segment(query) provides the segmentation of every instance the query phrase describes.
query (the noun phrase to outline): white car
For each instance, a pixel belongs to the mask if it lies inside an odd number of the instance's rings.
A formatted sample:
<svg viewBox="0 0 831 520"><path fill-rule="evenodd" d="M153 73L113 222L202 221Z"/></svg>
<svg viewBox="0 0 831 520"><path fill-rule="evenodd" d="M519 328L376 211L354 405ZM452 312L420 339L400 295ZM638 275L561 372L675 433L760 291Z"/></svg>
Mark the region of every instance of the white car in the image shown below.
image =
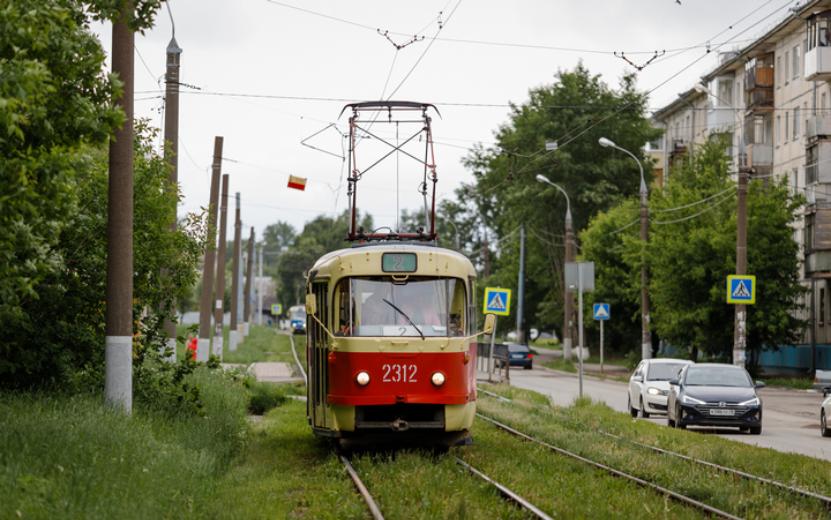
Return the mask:
<svg viewBox="0 0 831 520"><path fill-rule="evenodd" d="M831 430L828 425L829 417L831 414L831 387L826 387L823 392L824 400L821 406L820 417L821 435L825 437L831 437Z"/></svg>
<svg viewBox="0 0 831 520"><path fill-rule="evenodd" d="M638 365L629 380L628 395L628 409L632 417L639 417L647 418L652 414L667 414L667 398L670 388L669 381L677 377L680 370L685 366L694 362L680 359L664 358L642 360Z"/></svg>

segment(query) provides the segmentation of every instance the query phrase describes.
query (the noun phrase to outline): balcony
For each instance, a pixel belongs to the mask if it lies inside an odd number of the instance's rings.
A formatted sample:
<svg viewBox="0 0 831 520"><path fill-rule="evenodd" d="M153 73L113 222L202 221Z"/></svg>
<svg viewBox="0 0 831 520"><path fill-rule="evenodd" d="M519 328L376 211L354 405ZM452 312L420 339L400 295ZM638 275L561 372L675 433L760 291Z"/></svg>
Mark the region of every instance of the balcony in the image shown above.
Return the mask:
<svg viewBox="0 0 831 520"><path fill-rule="evenodd" d="M824 203L820 208L815 206L809 209L809 213L805 216L804 241L804 247L806 258L805 264L807 273L831 272L831 209Z"/></svg>
<svg viewBox="0 0 831 520"><path fill-rule="evenodd" d="M821 80L827 80L831 79L831 47L823 46L818 46L808 50L805 54L805 61L804 68L806 81Z"/></svg>
<svg viewBox="0 0 831 520"><path fill-rule="evenodd" d="M827 137L831 137L831 115L816 115L808 117L807 121L806 135L809 140Z"/></svg>
<svg viewBox="0 0 831 520"><path fill-rule="evenodd" d="M805 168L806 178L806 185L810 185L814 183L831 183L831 141L821 140L813 143L806 148L806 164Z"/></svg>
<svg viewBox="0 0 831 520"><path fill-rule="evenodd" d="M774 78L773 55L769 54L762 57L756 58L747 63L745 70L745 86L747 107L749 110L772 109L774 105Z"/></svg>
<svg viewBox="0 0 831 520"><path fill-rule="evenodd" d="M707 129L709 133L721 133L732 132L735 122L734 109L730 108L711 108L707 113Z"/></svg>
<svg viewBox="0 0 831 520"><path fill-rule="evenodd" d="M757 144L749 144L746 146L747 156L747 165L752 168L756 169L756 173L764 173L760 170L765 170L766 173L773 166L773 147L771 144L759 143Z"/></svg>

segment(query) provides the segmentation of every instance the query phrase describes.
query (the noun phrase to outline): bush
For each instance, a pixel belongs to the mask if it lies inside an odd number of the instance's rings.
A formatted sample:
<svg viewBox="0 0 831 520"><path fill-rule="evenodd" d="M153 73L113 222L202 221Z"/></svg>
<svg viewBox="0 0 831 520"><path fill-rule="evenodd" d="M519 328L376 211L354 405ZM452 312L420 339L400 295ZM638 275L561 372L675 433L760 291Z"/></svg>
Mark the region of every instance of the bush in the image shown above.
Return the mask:
<svg viewBox="0 0 831 520"><path fill-rule="evenodd" d="M287 399L282 385L246 380L246 385L249 394L248 411L253 414L257 415L261 415L271 409L282 405Z"/></svg>

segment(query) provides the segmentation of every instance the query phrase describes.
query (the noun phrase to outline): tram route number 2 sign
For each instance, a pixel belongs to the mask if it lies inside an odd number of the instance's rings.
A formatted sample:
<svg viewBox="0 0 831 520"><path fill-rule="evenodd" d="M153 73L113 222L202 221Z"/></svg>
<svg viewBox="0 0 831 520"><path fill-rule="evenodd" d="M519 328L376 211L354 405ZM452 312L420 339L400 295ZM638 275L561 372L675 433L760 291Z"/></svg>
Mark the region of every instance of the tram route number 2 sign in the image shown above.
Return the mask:
<svg viewBox="0 0 831 520"><path fill-rule="evenodd" d="M506 316L510 314L511 289L495 287L486 287L484 292L483 311L484 314L493 314L502 316Z"/></svg>

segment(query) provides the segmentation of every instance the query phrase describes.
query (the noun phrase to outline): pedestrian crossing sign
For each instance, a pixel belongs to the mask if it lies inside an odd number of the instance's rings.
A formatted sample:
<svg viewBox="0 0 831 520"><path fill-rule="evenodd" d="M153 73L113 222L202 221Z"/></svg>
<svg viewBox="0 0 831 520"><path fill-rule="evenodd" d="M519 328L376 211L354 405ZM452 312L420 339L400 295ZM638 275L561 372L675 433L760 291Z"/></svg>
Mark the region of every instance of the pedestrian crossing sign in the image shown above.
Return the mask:
<svg viewBox="0 0 831 520"><path fill-rule="evenodd" d="M282 305L278 303L275 303L271 305L271 314L275 316L282 314Z"/></svg>
<svg viewBox="0 0 831 520"><path fill-rule="evenodd" d="M593 314L594 320L603 321L610 319L610 305L607 303L594 303L593 306Z"/></svg>
<svg viewBox="0 0 831 520"><path fill-rule="evenodd" d="M488 314L492 314L506 316L510 314L510 308L511 290L509 289L494 287L486 287L485 289L483 305L483 313Z"/></svg>
<svg viewBox="0 0 831 520"><path fill-rule="evenodd" d="M753 275L729 275L727 278L727 303L734 304L755 304L756 294L756 277Z"/></svg>

